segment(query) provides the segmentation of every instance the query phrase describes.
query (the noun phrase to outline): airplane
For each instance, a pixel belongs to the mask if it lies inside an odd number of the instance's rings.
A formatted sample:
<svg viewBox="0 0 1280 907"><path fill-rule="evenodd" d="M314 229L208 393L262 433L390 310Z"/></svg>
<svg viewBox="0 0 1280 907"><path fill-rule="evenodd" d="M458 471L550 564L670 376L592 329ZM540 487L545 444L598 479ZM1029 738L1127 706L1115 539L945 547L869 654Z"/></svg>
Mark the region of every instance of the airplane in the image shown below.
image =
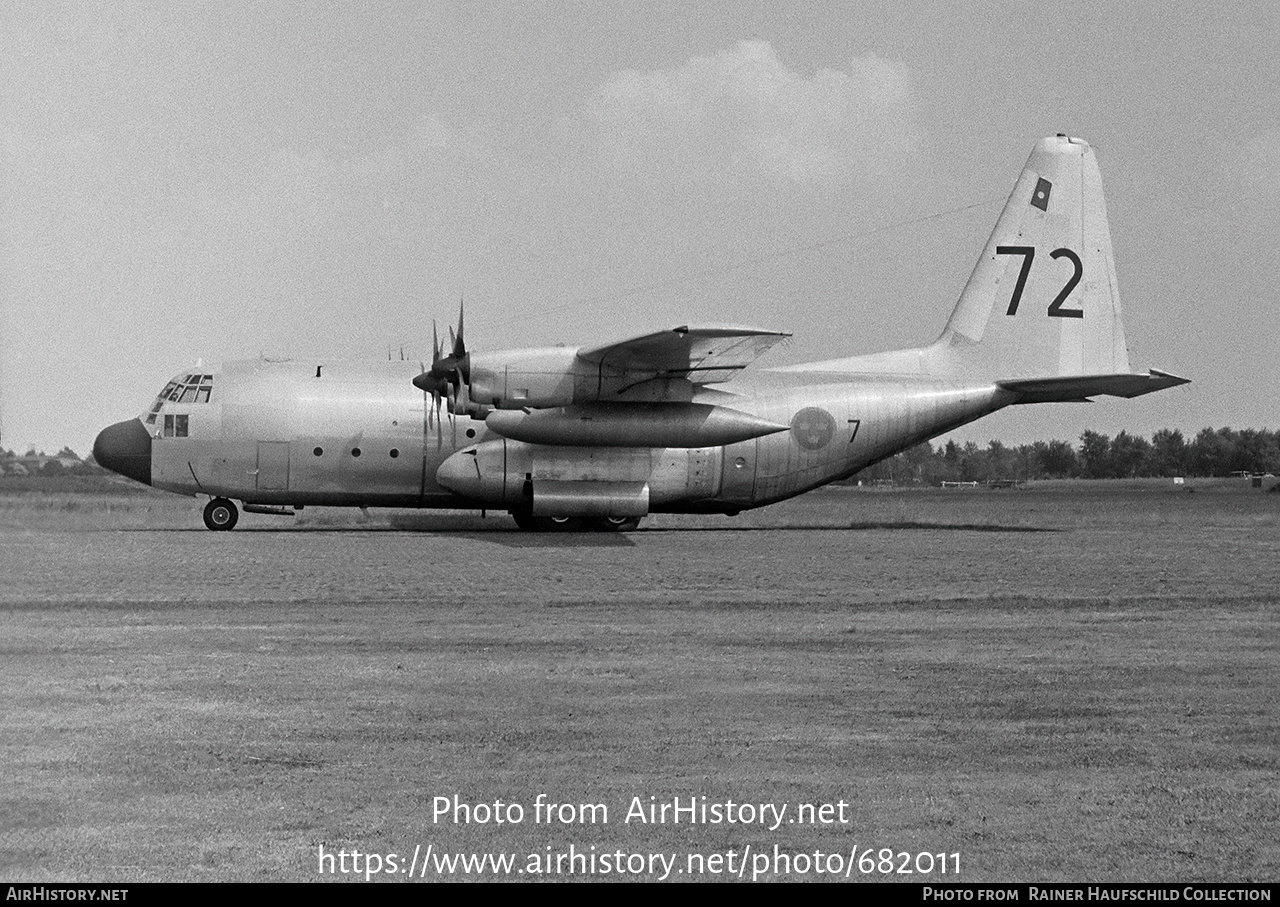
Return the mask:
<svg viewBox="0 0 1280 907"><path fill-rule="evenodd" d="M289 515L308 505L506 510L524 530L633 530L650 512L736 515L841 480L882 459L1010 405L1085 401L1099 395L1134 397L1189 382L1164 371L1131 372L1099 167L1087 141L1059 134L1037 142L941 334L927 346L770 369L747 367L789 334L749 327L682 326L599 346L478 353L466 349L462 311L448 348L433 335L433 362L243 361L185 371L169 381L146 412L102 430L92 449L97 463L126 477L173 493L210 498L203 515L209 530L231 530L238 521L237 499L247 512Z"/></svg>

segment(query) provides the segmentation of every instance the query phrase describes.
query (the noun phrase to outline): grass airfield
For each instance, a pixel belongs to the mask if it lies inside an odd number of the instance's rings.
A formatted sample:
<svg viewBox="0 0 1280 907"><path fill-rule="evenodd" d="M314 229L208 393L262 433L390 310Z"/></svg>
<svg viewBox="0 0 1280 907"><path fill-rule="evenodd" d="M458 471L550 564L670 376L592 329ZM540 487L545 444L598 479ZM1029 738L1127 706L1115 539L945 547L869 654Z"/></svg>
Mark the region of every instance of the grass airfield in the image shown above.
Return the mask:
<svg viewBox="0 0 1280 907"><path fill-rule="evenodd" d="M36 881L364 880L318 873L318 849L379 854L512 853L523 870L531 853L666 854L677 858L670 879L726 879L727 873L684 873L689 854L861 854L873 849L873 871L851 879L926 881L1273 881L1280 877L1280 557L1280 497L1234 481L1044 483L1007 491L829 489L734 518L655 515L633 534L524 535L505 517L307 508L296 520L246 514L231 534L204 531L197 502L111 481L0 480L0 760L0 878ZM694 824L624 822L632 799L666 801L767 804L843 804L846 821ZM437 796L467 804L521 804L523 822L464 824L436 814ZM534 821L537 795L556 803L606 805L608 823ZM500 873L426 874L426 879L659 878L659 873ZM882 850L936 855L933 874L880 872ZM827 880L793 866L758 879Z"/></svg>

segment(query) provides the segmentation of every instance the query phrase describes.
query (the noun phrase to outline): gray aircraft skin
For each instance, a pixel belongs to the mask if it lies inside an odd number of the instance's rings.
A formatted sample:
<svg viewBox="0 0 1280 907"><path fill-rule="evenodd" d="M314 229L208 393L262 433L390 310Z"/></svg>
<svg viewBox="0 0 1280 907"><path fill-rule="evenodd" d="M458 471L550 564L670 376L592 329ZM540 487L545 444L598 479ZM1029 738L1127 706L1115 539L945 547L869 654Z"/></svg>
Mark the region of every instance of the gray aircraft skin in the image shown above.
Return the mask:
<svg viewBox="0 0 1280 907"><path fill-rule="evenodd" d="M466 352L460 323L451 350L436 349L432 363L252 360L183 372L167 384L146 413L102 430L93 447L97 462L125 476L179 494L210 497L204 520L210 529L232 529L237 519L236 499L249 511L286 514L303 505L507 510L523 529L631 529L649 512L734 513L776 502L846 477L900 451L1012 404L1084 401L1095 395L1133 397L1187 382L1161 371L1130 372L1101 180L1093 150L1079 139L1056 135L1037 143L942 334L929 346L774 369L744 369L787 334L735 327L682 327L595 348Z"/></svg>

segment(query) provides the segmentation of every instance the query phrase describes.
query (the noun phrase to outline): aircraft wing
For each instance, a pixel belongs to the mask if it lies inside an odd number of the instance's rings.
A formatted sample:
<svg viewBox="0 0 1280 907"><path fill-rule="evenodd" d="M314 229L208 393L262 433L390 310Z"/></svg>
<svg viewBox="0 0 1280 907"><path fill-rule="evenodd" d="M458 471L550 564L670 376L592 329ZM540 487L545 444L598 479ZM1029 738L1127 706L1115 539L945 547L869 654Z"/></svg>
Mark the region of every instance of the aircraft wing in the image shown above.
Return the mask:
<svg viewBox="0 0 1280 907"><path fill-rule="evenodd" d="M1097 395L1108 395L1130 398L1167 388L1189 383L1187 379L1152 369L1146 374L1115 374L1000 381L998 386L1021 395L1015 403L1068 402L1088 402L1088 398Z"/></svg>
<svg viewBox="0 0 1280 907"><path fill-rule="evenodd" d="M792 336L788 333L741 327L699 327L682 326L671 329L579 351L578 358L605 369L687 379L694 384L709 384L727 381L779 342Z"/></svg>

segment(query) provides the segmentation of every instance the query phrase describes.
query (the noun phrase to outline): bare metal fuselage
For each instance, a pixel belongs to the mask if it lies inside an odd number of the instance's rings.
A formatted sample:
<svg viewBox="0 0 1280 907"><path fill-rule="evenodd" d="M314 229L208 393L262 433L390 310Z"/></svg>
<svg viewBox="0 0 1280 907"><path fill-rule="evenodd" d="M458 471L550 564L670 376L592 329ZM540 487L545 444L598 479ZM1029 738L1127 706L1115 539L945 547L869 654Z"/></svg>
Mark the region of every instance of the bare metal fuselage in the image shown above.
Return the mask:
<svg viewBox="0 0 1280 907"><path fill-rule="evenodd" d="M961 384L925 377L774 371L749 372L714 388L700 388L693 399L789 427L785 430L728 445L695 447L580 446L529 443L503 438L465 415L428 421L431 398L410 383L423 367L409 362L311 364L250 361L230 364L215 373L207 401L165 401L151 424L151 485L177 493L239 499L249 504L518 509L533 496L554 514L558 495L572 493L580 499L559 505L577 513L592 511L590 497L600 496L595 511L628 516L650 512L734 512L775 502L847 476L895 452L1007 405L1015 396L989 383ZM165 437L166 416L185 417L186 437Z"/></svg>

